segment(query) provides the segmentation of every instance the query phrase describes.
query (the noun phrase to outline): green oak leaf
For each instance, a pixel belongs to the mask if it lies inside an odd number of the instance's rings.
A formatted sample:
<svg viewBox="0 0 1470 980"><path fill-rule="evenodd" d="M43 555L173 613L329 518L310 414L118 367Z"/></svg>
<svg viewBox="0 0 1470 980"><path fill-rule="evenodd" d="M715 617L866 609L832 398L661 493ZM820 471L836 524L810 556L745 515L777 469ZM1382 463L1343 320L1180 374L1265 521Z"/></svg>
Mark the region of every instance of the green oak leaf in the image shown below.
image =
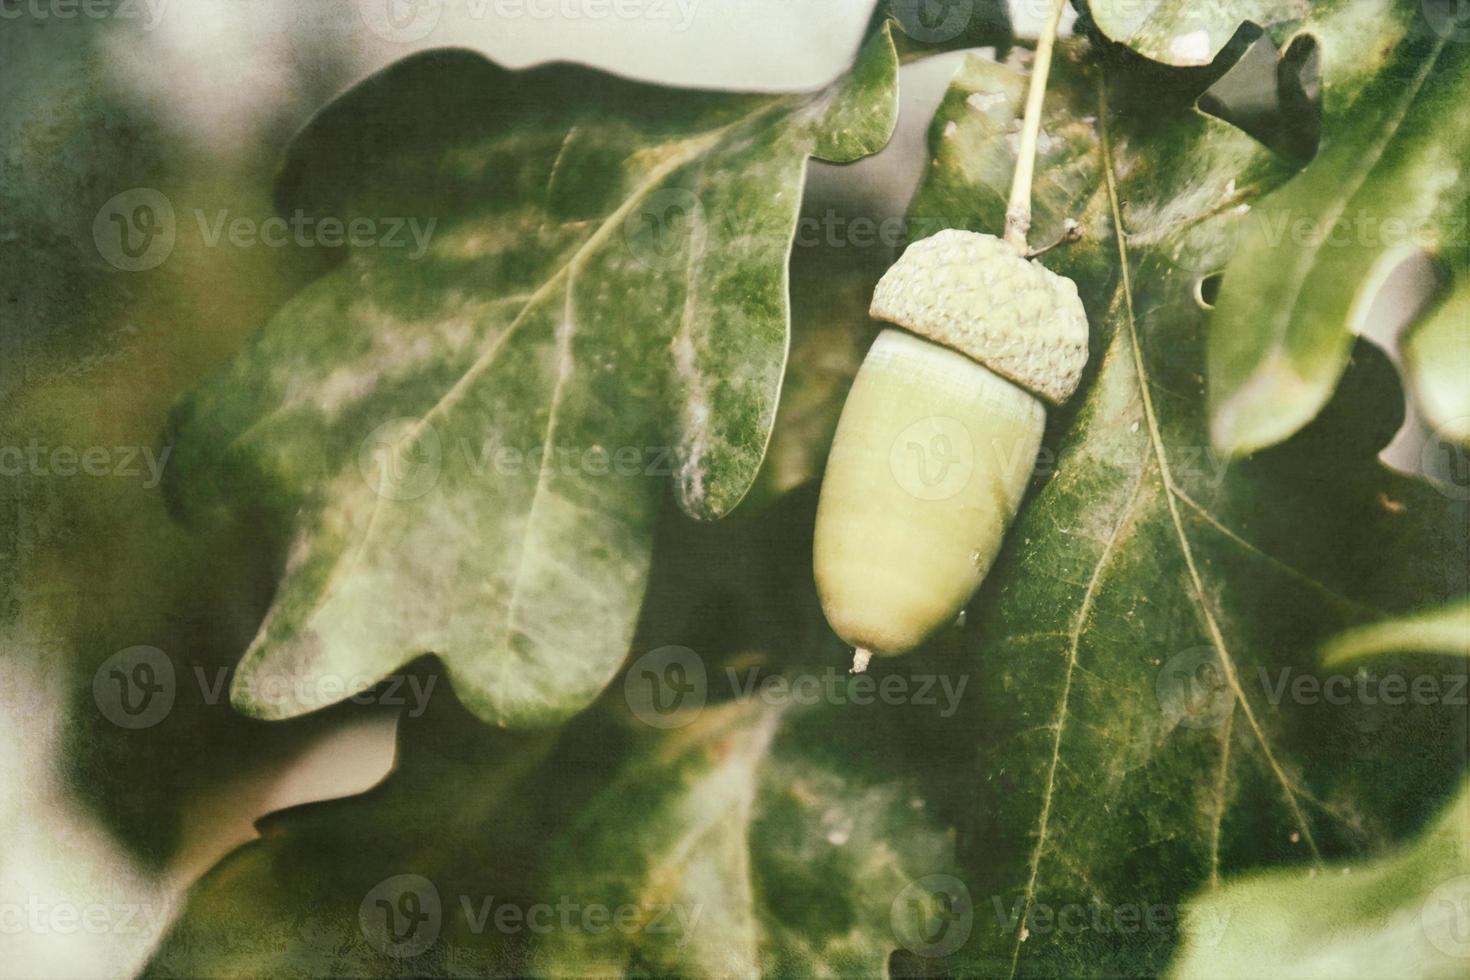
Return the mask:
<svg viewBox="0 0 1470 980"><path fill-rule="evenodd" d="M888 957L905 942L930 955L919 931L933 897L956 892L952 839L925 809L899 752L868 740L884 733L883 705L806 708L749 698L695 710L681 727L658 731L622 713L588 712L557 735L483 730L459 706L436 702L422 719L405 721L396 773L367 794L272 815L259 822L261 837L230 854L193 886L184 909L144 974L151 977L482 976L622 974L784 976L887 975Z"/></svg>
<svg viewBox="0 0 1470 980"><path fill-rule="evenodd" d="M1470 383L1465 379L1470 378L1470 277L1462 280L1452 295L1412 330L1404 345L1404 360L1409 382L1421 411L1438 432L1446 439L1470 445Z"/></svg>
<svg viewBox="0 0 1470 980"><path fill-rule="evenodd" d="M629 930L558 930L547 935L532 957L533 974L556 976L650 974L682 976L887 976L889 955L903 943L928 956L906 900L960 892L952 873L952 841L933 826L913 785L898 776L881 715L873 706L831 705L814 709L765 702L758 695L704 709L683 728L641 738L614 781L583 811L553 847L544 888L548 894L576 894L605 907L661 910L659 926Z"/></svg>
<svg viewBox="0 0 1470 980"><path fill-rule="evenodd" d="M787 265L807 157L846 161L881 148L896 121L896 57L886 26L869 39L851 73L828 90L798 97L671 92L564 65L511 73L462 52L428 54L401 64L319 119L287 164L279 197L288 211L418 230L419 242L398 249L362 247L284 306L239 357L179 406L172 421L174 495L184 515L226 511L258 519L287 537L284 575L272 607L237 671L231 697L242 712L288 718L334 702L425 651L440 656L463 700L483 719L503 726L554 723L582 708L605 686L624 657L645 587L653 519L669 474L683 510L702 519L724 516L755 479L770 433L788 343ZM425 111L448 87L468 95L464 114L448 120ZM365 124L384 103L396 125Z"/></svg>
<svg viewBox="0 0 1470 980"><path fill-rule="evenodd" d="M1169 974L1175 980L1223 980L1264 976L1340 980L1351 978L1412 977L1424 980L1453 980L1464 976L1470 949L1463 930L1470 896L1470 792L1467 788L1423 834L1401 850L1370 862L1256 876L1235 882L1190 903L1184 914L1189 938Z"/></svg>
<svg viewBox="0 0 1470 980"><path fill-rule="evenodd" d="M1323 648L1324 663L1341 664L1389 652L1429 652L1470 656L1470 600L1462 600L1441 607L1346 631L1333 639Z"/></svg>
<svg viewBox="0 0 1470 980"><path fill-rule="evenodd" d="M1393 433L1399 392L1388 364L1367 358L1350 374L1341 399L1293 443L1245 462L1220 460L1210 451L1204 389L1205 279L1228 260L1238 231L1258 200L1290 175L1281 161L1236 128L1189 110L1198 95L1189 81L1089 74L1070 60L1083 48L1062 47L1044 115L1033 244L1053 241L1067 217L1080 221L1084 240L1048 254L1045 265L1077 282L1093 328L1092 360L1077 399L1051 418L1034 489L969 617L979 627L964 635L982 677L970 724L978 755L973 820L961 858L977 908L975 933L957 968L987 976L1145 975L1161 971L1178 939L1178 909L1187 896L1244 869L1371 852L1416 830L1464 770L1463 712L1445 706L1387 713L1368 705L1298 703L1281 683L1317 670L1317 644L1346 626L1375 621L1466 590L1467 508L1381 466L1374 455ZM916 217L947 214L957 226L993 233L1001 228L1014 153L1009 145L1027 79L1012 69L972 58L954 82L930 130L935 160L910 212Z"/></svg>
<svg viewBox="0 0 1470 980"><path fill-rule="evenodd" d="M1423 251L1462 275L1470 265L1469 229L1470 180L1463 163L1470 154L1470 121L1461 109L1470 92L1470 47L1418 24L1390 46L1388 62L1350 101L1340 93L1324 106L1323 149L1299 176L1257 206L1241 232L1240 248L1226 270L1210 332L1209 385L1213 442L1232 456L1249 453L1284 440L1312 419L1328 401L1348 361L1355 333L1360 331L1387 276L1407 257ZM1324 38L1324 89L1331 96L1336 72L1360 71L1359 66L1340 64L1354 53L1335 50L1333 34Z"/></svg>
<svg viewBox="0 0 1470 980"><path fill-rule="evenodd" d="M839 642L824 630L806 564L814 497L795 493L754 517L707 525L676 516L662 525L653 575L681 600L649 604L637 646L654 656L672 646L698 696L670 687L656 703L645 685L666 661L643 659L595 706L554 732L507 732L482 725L441 685L416 677L418 689L439 691L424 713L401 720L395 773L368 794L272 815L260 824L261 838L229 855L194 886L181 916L146 973L162 977L524 975L622 973L818 976L882 976L895 949L926 959L965 938L971 920L944 915L969 909L953 865L954 774L931 705L875 700L882 672L859 701ZM831 681L832 698L773 683L805 676ZM697 615L714 601L730 609L712 626ZM702 565L726 569L722 578L696 574Z"/></svg>
<svg viewBox="0 0 1470 980"><path fill-rule="evenodd" d="M1104 36L1156 62L1177 67L1208 66L1229 49L1229 44L1248 23L1259 28L1279 46L1310 34L1325 50L1324 78L1331 81L1324 94L1329 113L1349 103L1363 85L1382 69L1387 55L1410 26L1446 29L1426 13L1435 0L1297 0L1086 0L1092 22Z"/></svg>
<svg viewBox="0 0 1470 980"><path fill-rule="evenodd" d="M1286 20L1300 19L1309 9L1309 0L1128 0L1088 0L1088 8L1098 29L1111 40L1126 45L1146 58L1173 66L1202 66L1210 64L1247 20L1265 27Z"/></svg>

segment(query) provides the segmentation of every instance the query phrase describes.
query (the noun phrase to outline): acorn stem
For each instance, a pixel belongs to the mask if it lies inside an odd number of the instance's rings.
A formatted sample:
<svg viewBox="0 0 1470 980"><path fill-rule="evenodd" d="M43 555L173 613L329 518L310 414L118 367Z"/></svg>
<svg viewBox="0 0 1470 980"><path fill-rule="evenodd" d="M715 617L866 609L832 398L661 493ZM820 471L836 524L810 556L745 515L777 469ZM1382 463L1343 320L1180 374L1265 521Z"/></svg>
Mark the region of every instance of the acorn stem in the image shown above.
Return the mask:
<svg viewBox="0 0 1470 980"><path fill-rule="evenodd" d="M1075 219L1069 218L1065 221L1063 231L1056 240L1049 244L1025 253L1025 259L1035 259L1041 257L1058 248L1081 239L1082 235L1081 224Z"/></svg>
<svg viewBox="0 0 1470 980"><path fill-rule="evenodd" d="M1047 20L1040 33L1029 87L1017 160L1006 214L1004 239L1024 256L1029 250L1027 241L1032 219L1031 194L1045 93L1060 21L1068 0L1053 0Z"/></svg>

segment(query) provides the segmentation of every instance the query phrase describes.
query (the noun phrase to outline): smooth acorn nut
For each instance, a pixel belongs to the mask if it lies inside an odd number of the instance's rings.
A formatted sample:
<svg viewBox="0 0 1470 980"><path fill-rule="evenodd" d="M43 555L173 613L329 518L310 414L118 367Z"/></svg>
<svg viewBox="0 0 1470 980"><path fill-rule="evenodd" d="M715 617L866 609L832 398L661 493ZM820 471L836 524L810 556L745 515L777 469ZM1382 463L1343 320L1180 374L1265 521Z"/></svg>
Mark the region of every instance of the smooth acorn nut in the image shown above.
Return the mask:
<svg viewBox="0 0 1470 980"><path fill-rule="evenodd" d="M959 614L981 583L1018 508L1033 469L1045 422L1044 407L1034 395L963 355L906 332L883 330L870 350L849 395L830 452L818 508L814 546L816 583L829 624L850 646L880 654L906 653Z"/></svg>
<svg viewBox="0 0 1470 980"><path fill-rule="evenodd" d="M871 314L914 331L884 330L873 344L849 394L831 449L819 501L814 542L814 573L824 612L834 631L857 650L854 670L862 670L869 654L906 653L958 617L988 573L1029 483L1045 423L1044 399L1060 404L1075 390L1087 357L1087 323L1074 284L1029 260L999 238L949 230L912 245L876 287Z"/></svg>

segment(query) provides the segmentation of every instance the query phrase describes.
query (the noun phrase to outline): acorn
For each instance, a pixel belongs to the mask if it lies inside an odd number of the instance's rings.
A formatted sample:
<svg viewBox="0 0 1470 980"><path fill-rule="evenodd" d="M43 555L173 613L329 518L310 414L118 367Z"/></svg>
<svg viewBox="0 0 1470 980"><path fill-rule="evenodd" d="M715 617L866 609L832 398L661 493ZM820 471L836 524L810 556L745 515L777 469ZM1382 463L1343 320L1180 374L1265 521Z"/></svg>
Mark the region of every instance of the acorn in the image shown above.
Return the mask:
<svg viewBox="0 0 1470 980"><path fill-rule="evenodd" d="M870 315L905 329L885 329L874 341L850 391L832 444L819 499L814 542L814 572L824 613L835 632L856 649L854 671L864 669L871 654L896 655L913 649L960 615L989 571L1031 479L1045 423L1045 403L1060 405L1076 390L1088 357L1088 322L1074 283L1043 268L1003 238L949 229L911 245L876 286Z"/></svg>

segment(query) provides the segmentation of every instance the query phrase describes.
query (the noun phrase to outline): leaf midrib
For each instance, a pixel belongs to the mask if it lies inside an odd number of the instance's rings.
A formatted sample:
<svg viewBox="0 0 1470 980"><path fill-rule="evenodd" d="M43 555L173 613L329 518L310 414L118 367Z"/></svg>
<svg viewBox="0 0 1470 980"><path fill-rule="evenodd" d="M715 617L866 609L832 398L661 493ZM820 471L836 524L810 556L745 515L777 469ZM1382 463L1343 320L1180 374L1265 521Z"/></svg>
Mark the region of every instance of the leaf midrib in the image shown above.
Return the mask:
<svg viewBox="0 0 1470 980"><path fill-rule="evenodd" d="M1133 523L1147 468L1140 468L1128 501L1113 528L1094 568L1068 637L1068 660L1055 719L1052 724L1054 736L1038 824L1037 837L1030 862L1029 877L1022 901L1019 923L1025 922L1035 896L1040 864L1047 837L1057 769L1060 763L1062 741L1065 730L1074 673L1077 666L1082 633L1089 618L1106 569L1125 528ZM1010 977L1014 977L1018 966L1023 924L1013 937Z"/></svg>
<svg viewBox="0 0 1470 980"><path fill-rule="evenodd" d="M1242 688L1221 629L1206 600L1204 586L1178 504L1185 499L1233 541L1340 602L1362 607L1240 538L1184 494L1174 481L1150 389L1151 380L1143 359L1135 310L1127 232L1123 219L1113 153L1106 85L1099 85L1099 123L1103 181L1098 193L1106 193L1117 245L1120 277L1112 309L1121 303L1136 383L1148 428L1148 440L1179 549L1190 578L1193 595L1233 693L1234 704L1239 705L1315 861L1321 858L1298 799L1298 791L1284 772ZM1068 661L1053 727L1054 739L1020 915L1022 923L1035 897L1040 865L1046 843L1074 671L1078 663L1080 637L1124 529L1134 520L1148 472L1144 467L1099 557L1068 636ZM1219 770L1213 788L1215 802L1210 839L1210 883L1218 883L1219 850L1229 773L1229 746L1235 713L1233 709L1222 727ZM1013 935L1009 976L1015 978L1020 962L1021 932Z"/></svg>
<svg viewBox="0 0 1470 980"><path fill-rule="evenodd" d="M1296 789L1285 774L1243 689L1222 631L1209 605L1203 583L1179 509L1175 484L1164 447L1137 328L1128 245L1114 168L1111 129L1109 125L1106 83L1098 88L1100 126L1104 176L1108 189L1120 266L1120 287L1125 305L1125 319L1140 397L1148 427L1150 444L1163 482L1165 500L1198 607L1227 681L1273 775L1281 787L1283 796L1315 861L1320 862L1320 854L1311 833L1309 824L1298 802ZM1216 812L1214 834L1218 837L1222 812Z"/></svg>

